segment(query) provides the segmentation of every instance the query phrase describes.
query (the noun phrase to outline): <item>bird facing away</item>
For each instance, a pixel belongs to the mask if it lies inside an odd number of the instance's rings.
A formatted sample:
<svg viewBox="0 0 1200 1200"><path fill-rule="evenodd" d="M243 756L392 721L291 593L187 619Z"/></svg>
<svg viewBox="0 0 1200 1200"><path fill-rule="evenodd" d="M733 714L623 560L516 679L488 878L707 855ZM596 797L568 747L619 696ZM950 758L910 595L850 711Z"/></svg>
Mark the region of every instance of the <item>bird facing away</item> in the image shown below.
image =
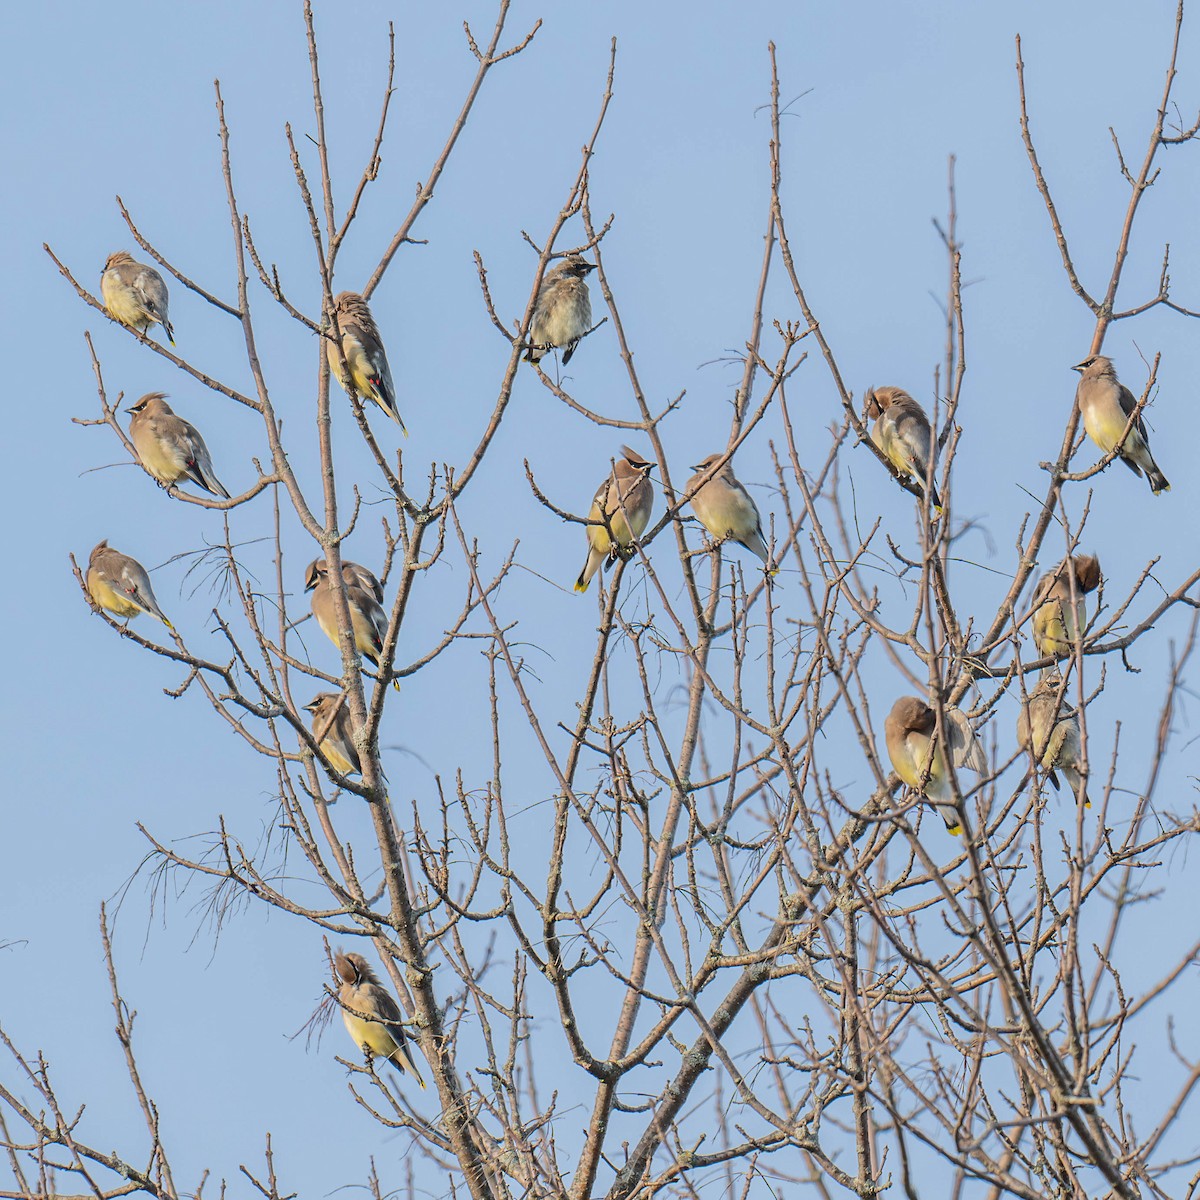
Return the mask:
<svg viewBox="0 0 1200 1200"><path fill-rule="evenodd" d="M352 625L356 650L373 664L377 671L381 670L381 656L388 624L387 615L373 594L357 584L347 582L343 568L343 579ZM312 591L311 609L321 629L336 647L341 647L334 596L327 570L312 573L311 566L305 588ZM393 678L393 686L399 690L399 681Z"/></svg>
<svg viewBox="0 0 1200 1200"><path fill-rule="evenodd" d="M1072 368L1081 375L1076 394L1076 401L1087 433L1105 454L1111 452L1124 434L1130 418L1138 404L1130 390L1119 382L1111 360L1104 356L1094 354ZM1142 415L1138 414L1119 452L1119 457L1139 477L1144 471L1153 495L1170 489L1170 484L1156 464L1149 447L1149 437Z"/></svg>
<svg viewBox="0 0 1200 1200"><path fill-rule="evenodd" d="M162 611L154 595L147 572L136 560L108 546L107 540L103 540L91 551L86 576L86 587L93 601L102 608L118 616L129 620L144 612L152 615L173 631L174 627Z"/></svg>
<svg viewBox="0 0 1200 1200"><path fill-rule="evenodd" d="M168 296L166 286L160 274L152 267L135 261L127 251L117 251L108 256L101 277L101 292L108 312L117 321L144 334L154 323L161 323L170 343L174 346L173 329L168 316Z"/></svg>
<svg viewBox="0 0 1200 1200"><path fill-rule="evenodd" d="M1073 653L1076 638L1085 629L1087 622L1085 595L1095 590L1102 580L1099 559L1088 554L1065 558L1054 571L1046 573L1039 581L1032 596L1033 611L1032 626L1034 640L1040 655L1062 656Z"/></svg>
<svg viewBox="0 0 1200 1200"><path fill-rule="evenodd" d="M338 352L337 345L331 335L326 341L326 352L331 371L345 392L355 391L360 397L372 400L399 425L406 437L407 432L398 410L395 390L386 353L377 327L366 301L357 292L343 291L334 298L334 309L341 336L342 356ZM342 366L343 355L349 371L348 377Z"/></svg>
<svg viewBox="0 0 1200 1200"><path fill-rule="evenodd" d="M359 587L371 594L381 605L383 600L383 587L377 577L367 568L357 563L342 559L342 575L347 584ZM312 590L328 571L328 566L324 559L319 558L312 561L307 568L305 586L307 590Z"/></svg>
<svg viewBox="0 0 1200 1200"><path fill-rule="evenodd" d="M361 774L361 764L358 752L354 744L351 718L348 701L342 693L321 692L317 694L304 708L312 714L312 728L314 735L320 737L319 746L326 758L342 775Z"/></svg>
<svg viewBox="0 0 1200 1200"><path fill-rule="evenodd" d="M566 347L561 364L568 364L581 338L591 328L592 316L589 291L585 278L596 266L575 254L558 263L546 272L539 290L529 331L529 344L525 358L528 362L538 362L551 348Z"/></svg>
<svg viewBox="0 0 1200 1200"><path fill-rule="evenodd" d="M216 477L208 449L202 437L193 425L176 415L166 402L164 393L150 393L143 396L129 410L131 416L129 432L143 466L162 486L170 487L184 479L221 498L229 499L229 493Z"/></svg>
<svg viewBox="0 0 1200 1200"><path fill-rule="evenodd" d="M687 483L684 491L692 493L691 506L698 519L711 536L718 541L733 540L759 557L765 566L769 566L769 554L758 509L752 497L734 475L731 462L727 461L713 477L701 487L701 477L724 456L720 453L707 456L692 468L696 473Z"/></svg>
<svg viewBox="0 0 1200 1200"><path fill-rule="evenodd" d="M628 447L622 447L622 457L617 459L612 472L595 493L589 515L589 521L600 522L606 520L607 524L590 524L585 527L589 548L587 560L574 586L575 592L585 593L594 574L610 556L628 550L647 525L654 500L654 488L647 475L653 465Z"/></svg>
<svg viewBox="0 0 1200 1200"><path fill-rule="evenodd" d="M335 959L335 968L341 980L338 995L346 1028L355 1044L369 1054L387 1059L403 1074L411 1074L423 1090L426 1085L406 1049L407 1037L402 1027L403 1016L395 999L380 983L363 956L356 953L339 952Z"/></svg>
<svg viewBox="0 0 1200 1200"><path fill-rule="evenodd" d="M943 746L935 740L936 715L933 709L916 697L908 696L897 699L885 721L885 740L893 768L905 784L921 793L937 809L950 833L956 835L961 832L960 818L956 806ZM980 774L987 770L987 760L964 713L949 708L944 711L944 730L955 768L964 767Z"/></svg>
<svg viewBox="0 0 1200 1200"><path fill-rule="evenodd" d="M930 473L930 462L933 451L933 437L929 420L921 406L906 392L898 387L887 386L867 390L866 412L868 419L874 418L870 439L902 477L910 478L923 494L929 479L930 499L935 512L942 513L941 502Z"/></svg>
<svg viewBox="0 0 1200 1200"><path fill-rule="evenodd" d="M1052 671L1043 676L1018 715L1016 734L1018 743L1025 751L1030 751L1046 772L1056 792L1061 788L1056 774L1060 770L1071 791L1086 807L1090 807L1079 768L1082 756L1081 728L1078 713L1064 700L1060 701L1063 684L1062 677Z"/></svg>

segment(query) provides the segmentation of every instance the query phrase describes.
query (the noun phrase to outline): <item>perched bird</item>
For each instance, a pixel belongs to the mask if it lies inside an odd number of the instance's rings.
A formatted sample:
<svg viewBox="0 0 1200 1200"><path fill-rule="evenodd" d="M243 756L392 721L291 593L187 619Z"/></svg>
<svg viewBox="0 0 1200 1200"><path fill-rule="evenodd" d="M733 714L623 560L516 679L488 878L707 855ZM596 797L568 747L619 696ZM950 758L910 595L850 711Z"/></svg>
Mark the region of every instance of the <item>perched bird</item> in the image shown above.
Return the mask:
<svg viewBox="0 0 1200 1200"><path fill-rule="evenodd" d="M1035 643L1041 655L1063 656L1073 652L1076 637L1087 625L1085 595L1095 590L1101 582L1099 559L1088 554L1065 558L1059 566L1041 578L1035 588L1032 599L1033 608L1032 629Z"/></svg>
<svg viewBox="0 0 1200 1200"><path fill-rule="evenodd" d="M152 267L135 261L126 251L117 251L108 256L101 277L101 291L108 312L118 322L145 334L152 324L161 323L170 343L174 346L173 329L168 317L168 296L166 286L160 274Z"/></svg>
<svg viewBox="0 0 1200 1200"><path fill-rule="evenodd" d="M902 476L910 478L923 493L929 478L930 500L935 511L940 514L942 507L929 467L933 449L933 438L930 423L923 409L908 393L897 387L887 386L868 390L866 400L867 419L875 418L870 437L873 443Z"/></svg>
<svg viewBox="0 0 1200 1200"><path fill-rule="evenodd" d="M1071 791L1085 806L1091 807L1079 769L1082 752L1080 719L1076 710L1060 698L1063 686L1062 677L1049 671L1040 681L1019 713L1016 730L1018 745L1031 753L1045 770L1056 792L1060 787L1056 772L1061 771Z"/></svg>
<svg viewBox="0 0 1200 1200"><path fill-rule="evenodd" d="M387 615L373 593L354 583L347 582L343 568L346 596L351 618L356 649L373 664L377 671L381 669L381 656L388 624ZM341 646L334 597L327 570L312 572L311 567L306 580L306 590L312 590L311 609L319 625L336 647ZM393 680L393 686L399 690L399 680Z"/></svg>
<svg viewBox="0 0 1200 1200"><path fill-rule="evenodd" d="M304 708L312 714L312 729L315 736L322 736L318 746L331 764L343 775L361 774L361 763L354 741L349 705L343 693L322 692L317 694Z"/></svg>
<svg viewBox="0 0 1200 1200"><path fill-rule="evenodd" d="M587 560L574 586L576 592L586 592L591 579L601 565L612 555L628 550L647 525L654 500L654 488L647 475L653 465L628 447L622 447L622 457L616 460L613 471L596 491L589 514L589 520L607 524L590 524L585 527L589 548Z"/></svg>
<svg viewBox="0 0 1200 1200"><path fill-rule="evenodd" d="M357 563L342 559L342 574L346 584L357 586L368 592L381 604L383 600L383 587L377 577L367 568ZM307 590L311 590L328 571L327 562L323 559L319 558L312 561L307 568L305 585Z"/></svg>
<svg viewBox="0 0 1200 1200"><path fill-rule="evenodd" d="M370 1055L386 1058L403 1074L411 1074L423 1090L426 1085L406 1049L408 1039L403 1029L403 1015L394 997L383 987L363 956L356 953L339 952L335 958L335 968L342 981L338 994L345 1026L355 1044Z"/></svg>
<svg viewBox="0 0 1200 1200"><path fill-rule="evenodd" d="M589 292L585 278L596 266L575 254L562 260L546 272L539 290L530 327L526 361L537 362L552 348L566 347L561 364L568 364L582 336L591 328L592 316Z"/></svg>
<svg viewBox="0 0 1200 1200"><path fill-rule="evenodd" d="M1103 355L1092 355L1072 368L1081 374L1076 394L1076 401L1087 433L1105 454L1111 452L1124 434L1138 403L1130 390L1119 382L1111 360ZM1142 415L1138 414L1119 452L1119 457L1139 477L1144 471L1153 495L1170 489L1170 484L1153 459L1149 446L1149 437Z"/></svg>
<svg viewBox="0 0 1200 1200"><path fill-rule="evenodd" d="M332 337L326 339L326 352L331 371L346 392L354 391L360 396L373 401L398 424L406 437L407 431L398 411L396 395L388 361L378 329L366 301L357 292L343 291L334 298L334 310L341 336L342 355ZM349 370L349 376L342 369L342 356Z"/></svg>
<svg viewBox="0 0 1200 1200"><path fill-rule="evenodd" d="M152 615L173 631L174 627L162 611L154 595L147 572L136 560L108 546L107 540L103 540L91 551L86 576L86 587L93 601L102 608L128 620L144 612Z"/></svg>
<svg viewBox="0 0 1200 1200"><path fill-rule="evenodd" d="M904 783L920 792L938 811L951 834L960 834L961 828L943 745L935 743L936 715L933 709L916 697L906 696L896 700L885 722L885 740L893 767ZM964 767L981 774L987 770L987 758L977 740L964 713L953 708L944 710L944 732L955 768Z"/></svg>
<svg viewBox="0 0 1200 1200"><path fill-rule="evenodd" d="M164 393L150 393L143 396L130 409L130 435L143 466L162 485L168 487L186 479L218 497L229 499L229 493L215 476L209 452L203 438L193 425L176 415L166 402Z"/></svg>
<svg viewBox="0 0 1200 1200"><path fill-rule="evenodd" d="M692 494L691 505L695 514L709 534L718 541L732 539L759 557L765 566L769 566L769 553L763 531L761 517L754 501L746 489L734 476L731 462L727 462L706 484L699 486L702 476L724 456L719 453L706 457L692 468L696 473L687 483L685 491Z"/></svg>

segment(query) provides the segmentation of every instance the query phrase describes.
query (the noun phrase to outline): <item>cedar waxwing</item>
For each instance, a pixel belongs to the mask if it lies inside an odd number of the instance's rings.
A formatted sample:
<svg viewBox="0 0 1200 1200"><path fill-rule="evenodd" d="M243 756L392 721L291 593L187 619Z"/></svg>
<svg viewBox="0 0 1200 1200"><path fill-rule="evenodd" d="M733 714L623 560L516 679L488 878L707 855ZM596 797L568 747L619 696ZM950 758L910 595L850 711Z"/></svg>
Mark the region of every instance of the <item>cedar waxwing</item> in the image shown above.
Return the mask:
<svg viewBox="0 0 1200 1200"><path fill-rule="evenodd" d="M378 329L366 301L358 293L343 291L334 298L334 307L341 336L343 354L349 369L349 381L343 372L336 344L331 337L326 341L326 353L332 373L344 390L357 392L360 397L372 400L399 425L406 437L407 431L398 411L395 389L387 358Z"/></svg>
<svg viewBox="0 0 1200 1200"><path fill-rule="evenodd" d="M959 814L956 808L943 746L935 744L936 713L917 697L908 696L897 699L885 722L885 740L893 767L903 782L913 789L920 787L921 793L937 809L950 833L958 835L961 831ZM979 774L986 772L988 763L965 715L960 710L947 708L944 713L944 730L956 768L965 767Z"/></svg>
<svg viewBox="0 0 1200 1200"><path fill-rule="evenodd" d="M209 452L201 435L189 422L177 416L166 402L164 393L148 393L129 409L131 416L129 432L142 464L159 483L168 488L186 478L216 496L229 500L229 493L215 476Z"/></svg>
<svg viewBox="0 0 1200 1200"><path fill-rule="evenodd" d="M627 550L647 526L654 499L654 488L647 475L653 465L628 447L622 446L622 457L616 460L613 471L595 493L588 520L599 522L607 518L607 524L590 524L585 527L589 548L587 560L574 586L576 592L586 592L591 579L598 569L612 554Z"/></svg>
<svg viewBox="0 0 1200 1200"><path fill-rule="evenodd" d="M1078 713L1064 699L1060 702L1063 680L1057 673L1048 672L1040 681L1019 713L1016 730L1018 745L1031 752L1044 769L1056 792L1061 788L1055 771L1061 771L1072 793L1090 808L1090 802L1082 785L1082 777L1078 769L1082 755L1081 730Z"/></svg>
<svg viewBox="0 0 1200 1200"><path fill-rule="evenodd" d="M1077 632L1082 632L1087 623L1085 595L1095 590L1101 582L1100 564L1096 556L1078 555L1067 558L1053 571L1047 573L1039 580L1032 597L1033 612L1032 631L1039 654L1047 656L1064 656L1073 652Z"/></svg>
<svg viewBox="0 0 1200 1200"><path fill-rule="evenodd" d="M342 775L361 774L361 763L354 741L348 700L343 693L322 692L317 694L304 708L312 714L312 729L315 736L325 732L319 744L322 753Z"/></svg>
<svg viewBox="0 0 1200 1200"><path fill-rule="evenodd" d="M109 547L106 540L102 540L91 552L86 575L86 587L93 601L100 607L129 620L144 612L149 613L174 632L174 627L161 610L154 595L147 572L136 560Z"/></svg>
<svg viewBox="0 0 1200 1200"><path fill-rule="evenodd" d="M168 317L168 298L166 286L160 274L152 267L135 261L128 252L120 251L108 255L101 277L101 291L108 313L120 323L146 334L152 324L161 323L170 343L174 346L173 329Z"/></svg>
<svg viewBox="0 0 1200 1200"><path fill-rule="evenodd" d="M711 536L719 542L731 539L757 555L765 566L769 566L769 553L763 531L761 517L754 501L746 489L734 476L731 462L727 462L710 481L695 491L703 475L724 456L719 453L706 457L692 468L697 473L686 483L685 492L693 492L691 503L694 513Z"/></svg>
<svg viewBox="0 0 1200 1200"><path fill-rule="evenodd" d="M924 492L927 478L930 478L930 497L934 511L940 514L942 509L936 486L929 474L930 457L933 452L933 436L929 420L921 406L906 392L894 385L867 390L866 413L868 419L874 418L870 439L902 476L910 477L920 491Z"/></svg>
<svg viewBox="0 0 1200 1200"><path fill-rule="evenodd" d="M377 671L381 669L381 653L386 636L388 621L387 615L372 593L357 585L346 582L345 590L352 623L356 649L374 665ZM336 647L341 645L333 593L327 571L315 573L315 582L306 582L306 589L312 591L311 609L319 625ZM393 679L393 686L399 690L399 680Z"/></svg>
<svg viewBox="0 0 1200 1200"><path fill-rule="evenodd" d="M1130 390L1119 382L1111 360L1103 355L1093 355L1071 369L1081 373L1076 395L1076 401L1087 433L1105 454L1111 452L1124 433L1138 402ZM1171 490L1169 483L1156 464L1149 449L1149 439L1142 415L1140 413L1130 429L1118 456L1139 477L1144 471L1153 494Z"/></svg>
<svg viewBox="0 0 1200 1200"><path fill-rule="evenodd" d="M526 361L537 362L552 348L566 347L562 360L563 367L568 364L581 338L591 328L592 316L589 291L584 277L596 267L576 254L556 264L546 272L539 290L529 332L529 345L525 357Z"/></svg>
<svg viewBox="0 0 1200 1200"><path fill-rule="evenodd" d="M381 604L383 600L383 587L377 577L367 568L354 562L342 559L342 574L346 584L357 586L368 592ZM307 568L305 586L306 590L312 590L323 576L327 575L328 569L325 559L317 558Z"/></svg>
<svg viewBox="0 0 1200 1200"><path fill-rule="evenodd" d="M395 999L380 983L364 957L356 953L338 952L335 959L336 970L342 981L338 994L345 1026L355 1044L370 1055L386 1058L403 1074L411 1074L423 1090L426 1085L406 1049L407 1037L403 1029L403 1015Z"/></svg>

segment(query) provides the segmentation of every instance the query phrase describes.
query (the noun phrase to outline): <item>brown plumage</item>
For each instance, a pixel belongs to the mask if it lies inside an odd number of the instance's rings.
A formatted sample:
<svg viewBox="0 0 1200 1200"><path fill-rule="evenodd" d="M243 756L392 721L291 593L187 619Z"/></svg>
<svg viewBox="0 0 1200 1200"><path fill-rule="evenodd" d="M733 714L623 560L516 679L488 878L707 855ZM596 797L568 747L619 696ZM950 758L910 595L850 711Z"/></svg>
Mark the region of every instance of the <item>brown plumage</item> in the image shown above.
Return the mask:
<svg viewBox="0 0 1200 1200"><path fill-rule="evenodd" d="M1118 457L1137 475L1145 474L1152 492L1156 494L1170 490L1169 482L1158 467L1150 451L1148 434L1143 417L1139 414L1126 436L1126 428L1138 404L1131 391L1119 382L1112 361L1103 355L1093 355L1071 368L1081 374L1076 394L1076 402L1088 434L1104 453L1110 453L1124 436Z"/></svg>
<svg viewBox="0 0 1200 1200"><path fill-rule="evenodd" d="M102 608L128 620L144 612L154 616L170 629L175 629L159 606L153 592L147 571L136 560L108 546L107 540L103 540L95 546L90 556L86 577L87 589L93 601Z"/></svg>
<svg viewBox="0 0 1200 1200"><path fill-rule="evenodd" d="M949 832L956 835L962 830L943 745L935 740L936 712L917 697L908 696L897 699L885 721L885 740L893 768L904 783L920 792L939 812ZM987 759L965 715L957 709L949 708L944 711L944 732L955 767L964 767L981 774L987 770Z"/></svg>
<svg viewBox="0 0 1200 1200"><path fill-rule="evenodd" d="M1063 680L1055 671L1046 673L1019 712L1016 730L1018 744L1033 755L1047 773L1047 777L1056 791L1060 788L1057 772L1061 771L1071 791L1086 807L1090 807L1080 770L1082 759L1082 741L1079 715L1073 707L1060 697L1063 690Z"/></svg>
<svg viewBox="0 0 1200 1200"><path fill-rule="evenodd" d="M701 479L724 456L719 453L707 456L692 468L696 473L685 486L685 492L692 493L691 506L700 522L716 541L733 540L759 557L765 566L769 566L769 554L757 506L747 490L735 477L731 461L727 461L708 482L699 487Z"/></svg>
<svg viewBox="0 0 1200 1200"><path fill-rule="evenodd" d="M1065 558L1053 571L1045 573L1036 586L1032 598L1033 611L1032 626L1034 641L1041 655L1063 656L1073 652L1076 636L1086 628L1087 620L1085 595L1097 589L1102 581L1099 559L1088 554Z"/></svg>
<svg viewBox="0 0 1200 1200"><path fill-rule="evenodd" d="M526 361L537 362L552 348L566 347L561 360L564 367L568 364L581 338L591 328L592 318L589 290L585 278L596 266L573 254L547 270L540 286L530 327Z"/></svg>
<svg viewBox="0 0 1200 1200"><path fill-rule="evenodd" d="M394 997L380 983L364 957L356 953L338 952L335 959L335 968L341 980L338 996L346 1029L357 1046L371 1055L386 1058L403 1074L411 1074L423 1090L425 1083L407 1051L408 1038L403 1029L403 1015Z"/></svg>
<svg viewBox="0 0 1200 1200"><path fill-rule="evenodd" d="M367 568L357 563L342 559L342 576L346 583L360 588L368 592L381 604L383 600L383 587L377 577ZM329 571L325 559L318 558L311 562L306 571L305 586L306 590L312 590Z"/></svg>
<svg viewBox="0 0 1200 1200"><path fill-rule="evenodd" d="M186 479L220 498L229 499L229 493L216 477L208 449L202 437L193 425L176 415L166 401L164 393L148 393L129 409L131 415L129 433L143 466L163 486L170 487Z"/></svg>
<svg viewBox="0 0 1200 1200"><path fill-rule="evenodd" d="M387 615L373 593L355 583L348 582L343 567L343 579L356 650L375 666L376 671L382 671L382 652L388 625ZM339 635L336 605L327 569L313 572L311 564L306 577L306 587L312 591L311 604L312 612L322 630L334 645L340 649L341 643ZM393 679L393 686L398 689L400 681Z"/></svg>
<svg viewBox="0 0 1200 1200"><path fill-rule="evenodd" d="M586 592L593 575L611 555L626 552L645 529L653 506L654 488L647 475L653 465L628 447L622 447L622 457L616 460L613 471L596 491L589 514L589 520L597 522L607 519L607 524L590 524L585 527L589 548L587 560L574 586L575 592Z"/></svg>
<svg viewBox="0 0 1200 1200"><path fill-rule="evenodd" d="M367 303L360 294L344 290L334 298L334 308L341 337L342 355L338 353L337 343L332 336L326 341L326 352L331 371L345 391L354 390L360 397L371 400L399 425L406 437L407 432L398 410L396 393L387 357L378 328ZM349 371L348 375L342 366L343 356Z"/></svg>
<svg viewBox="0 0 1200 1200"><path fill-rule="evenodd" d="M361 760L354 743L354 734L348 701L344 694L323 692L317 694L304 708L312 714L312 729L314 736L320 738L319 745L322 752L332 765L343 775L361 774Z"/></svg>
<svg viewBox="0 0 1200 1200"><path fill-rule="evenodd" d="M942 505L929 467L933 449L933 435L929 420L921 406L903 389L893 386L868 389L866 397L866 419L874 419L870 439L902 477L909 478L923 494L929 478L930 500L935 511L941 513Z"/></svg>
<svg viewBox="0 0 1200 1200"><path fill-rule="evenodd" d="M108 312L116 321L145 334L154 323L161 323L169 341L174 345L173 328L168 317L168 298L166 286L160 274L152 267L135 261L127 251L117 251L108 256L101 277L101 292Z"/></svg>

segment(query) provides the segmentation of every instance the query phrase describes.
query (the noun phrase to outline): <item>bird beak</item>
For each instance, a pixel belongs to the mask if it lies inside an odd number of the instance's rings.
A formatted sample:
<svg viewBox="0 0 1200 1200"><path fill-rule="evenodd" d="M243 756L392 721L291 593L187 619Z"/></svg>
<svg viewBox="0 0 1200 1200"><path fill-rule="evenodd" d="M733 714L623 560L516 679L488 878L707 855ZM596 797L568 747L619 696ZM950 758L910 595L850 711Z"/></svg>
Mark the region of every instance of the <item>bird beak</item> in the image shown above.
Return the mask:
<svg viewBox="0 0 1200 1200"><path fill-rule="evenodd" d="M1077 364L1071 367L1072 370L1082 373L1086 366L1086 362L1082 362L1079 364Z"/></svg>

